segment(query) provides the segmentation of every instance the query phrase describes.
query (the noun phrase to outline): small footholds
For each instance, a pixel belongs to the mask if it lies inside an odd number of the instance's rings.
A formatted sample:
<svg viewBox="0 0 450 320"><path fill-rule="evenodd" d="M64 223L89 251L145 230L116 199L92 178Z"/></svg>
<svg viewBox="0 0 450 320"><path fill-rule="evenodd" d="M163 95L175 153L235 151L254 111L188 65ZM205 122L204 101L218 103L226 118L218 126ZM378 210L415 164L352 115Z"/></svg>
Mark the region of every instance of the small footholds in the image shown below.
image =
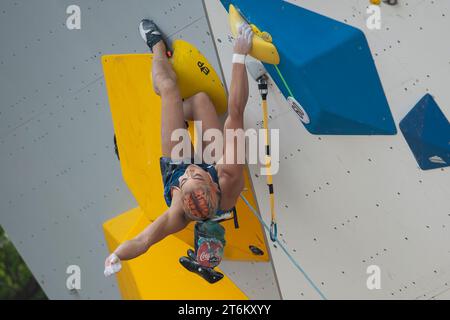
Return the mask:
<svg viewBox="0 0 450 320"><path fill-rule="evenodd" d="M255 255L259 256L264 255L264 252L259 248L253 245L250 245L249 248L251 252Z"/></svg>

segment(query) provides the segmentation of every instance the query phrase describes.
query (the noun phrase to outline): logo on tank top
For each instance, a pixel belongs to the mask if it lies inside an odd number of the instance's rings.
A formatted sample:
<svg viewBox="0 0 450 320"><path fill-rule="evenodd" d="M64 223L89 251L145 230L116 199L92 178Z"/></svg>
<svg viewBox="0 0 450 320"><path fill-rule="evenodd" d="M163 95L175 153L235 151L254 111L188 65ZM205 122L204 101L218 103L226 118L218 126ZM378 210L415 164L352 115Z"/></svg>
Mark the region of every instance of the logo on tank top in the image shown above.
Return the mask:
<svg viewBox="0 0 450 320"><path fill-rule="evenodd" d="M202 239L200 244L197 250L197 262L202 266L210 268L214 268L221 263L223 252L223 246L221 242L215 239Z"/></svg>

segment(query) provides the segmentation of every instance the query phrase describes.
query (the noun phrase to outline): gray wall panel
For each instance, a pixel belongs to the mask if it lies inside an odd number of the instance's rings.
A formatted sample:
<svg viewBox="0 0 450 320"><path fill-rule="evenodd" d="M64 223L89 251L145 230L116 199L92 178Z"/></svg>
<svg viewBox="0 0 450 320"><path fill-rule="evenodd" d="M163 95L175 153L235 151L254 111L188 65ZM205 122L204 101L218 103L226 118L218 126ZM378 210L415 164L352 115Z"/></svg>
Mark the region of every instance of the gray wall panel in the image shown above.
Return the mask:
<svg viewBox="0 0 450 320"><path fill-rule="evenodd" d="M138 23L144 17L154 18L170 39L182 38L195 44L208 58L215 68L219 68L202 2L194 1L133 0L83 1L50 0L36 1L15 1L5 0L0 3L0 146L0 221L49 297L63 299L90 298L111 299L120 298L114 278L105 279L103 275L103 262L108 253L105 245L102 228L103 222L137 205L122 178L119 164L114 153L112 121L102 71L101 56L107 54L149 52L138 32ZM256 274L270 282L273 277L273 270L266 265L243 267L239 264L229 263L224 265L225 272L237 274L236 283L253 298L267 297L267 292L254 287ZM66 267L72 264L80 265L82 274L82 289L77 293L70 293L66 287ZM66 26L66 7L75 3L81 7L81 30L68 30Z"/></svg>

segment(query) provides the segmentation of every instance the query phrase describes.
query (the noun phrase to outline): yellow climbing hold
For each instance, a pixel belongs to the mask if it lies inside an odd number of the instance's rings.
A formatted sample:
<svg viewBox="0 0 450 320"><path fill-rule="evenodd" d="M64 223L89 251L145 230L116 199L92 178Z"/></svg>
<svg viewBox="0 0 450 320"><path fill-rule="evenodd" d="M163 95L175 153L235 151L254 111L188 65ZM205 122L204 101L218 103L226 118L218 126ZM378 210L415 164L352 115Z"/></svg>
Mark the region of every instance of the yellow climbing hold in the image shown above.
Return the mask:
<svg viewBox="0 0 450 320"><path fill-rule="evenodd" d="M188 42L181 40L177 40L172 43L173 50L172 65L178 77L178 83L181 95L184 99L191 96L201 91L206 92L213 102L219 115L226 113L227 107L227 101L225 89L218 75L212 66L203 54L194 46Z"/></svg>
<svg viewBox="0 0 450 320"><path fill-rule="evenodd" d="M251 25L252 29L254 33L252 49L250 53L251 56L263 62L271 64L279 64L280 60L279 54L275 46L271 43L272 37L266 32L261 32L255 25ZM229 11L229 20L232 33L235 38L238 34L239 27L245 22L245 20L234 6L230 4Z"/></svg>

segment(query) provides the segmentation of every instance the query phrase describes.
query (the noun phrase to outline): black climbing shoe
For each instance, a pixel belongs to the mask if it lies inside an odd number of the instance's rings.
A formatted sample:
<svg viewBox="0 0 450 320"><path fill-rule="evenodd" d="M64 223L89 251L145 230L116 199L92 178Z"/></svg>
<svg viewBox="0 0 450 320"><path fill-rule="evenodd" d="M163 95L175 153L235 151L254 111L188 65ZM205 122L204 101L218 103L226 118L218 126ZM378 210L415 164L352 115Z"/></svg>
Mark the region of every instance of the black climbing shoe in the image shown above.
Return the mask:
<svg viewBox="0 0 450 320"><path fill-rule="evenodd" d="M194 251L195 250L189 249L187 251L187 256L191 259L195 261L197 261L197 257Z"/></svg>
<svg viewBox="0 0 450 320"><path fill-rule="evenodd" d="M152 52L153 52L152 47L160 41L164 39L161 32L157 26L152 20L144 19L140 22L139 26L139 30L140 34L143 39L147 44Z"/></svg>
<svg viewBox="0 0 450 320"><path fill-rule="evenodd" d="M212 284L217 282L221 280L224 276L222 273L216 271L211 268L207 268L202 266L195 261L188 257L187 257L182 256L179 260L180 264L188 270L192 272L197 274L207 281Z"/></svg>

